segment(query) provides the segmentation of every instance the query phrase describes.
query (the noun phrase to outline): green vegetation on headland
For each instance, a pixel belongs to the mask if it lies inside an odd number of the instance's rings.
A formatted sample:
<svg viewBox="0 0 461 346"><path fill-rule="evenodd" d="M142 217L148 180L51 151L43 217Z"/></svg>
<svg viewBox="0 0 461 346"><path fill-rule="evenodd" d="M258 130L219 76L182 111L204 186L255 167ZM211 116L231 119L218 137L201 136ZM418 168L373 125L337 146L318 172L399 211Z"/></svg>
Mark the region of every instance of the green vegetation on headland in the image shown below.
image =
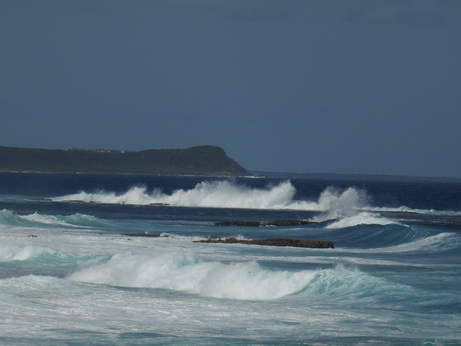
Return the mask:
<svg viewBox="0 0 461 346"><path fill-rule="evenodd" d="M217 175L234 176L247 174L246 170L235 161L228 157L222 148L214 146L198 146L185 149L156 149L133 152L129 151L105 150L75 150L41 149L6 147L0 145L0 171L6 171L60 173L100 173L135 174L182 175Z"/></svg>

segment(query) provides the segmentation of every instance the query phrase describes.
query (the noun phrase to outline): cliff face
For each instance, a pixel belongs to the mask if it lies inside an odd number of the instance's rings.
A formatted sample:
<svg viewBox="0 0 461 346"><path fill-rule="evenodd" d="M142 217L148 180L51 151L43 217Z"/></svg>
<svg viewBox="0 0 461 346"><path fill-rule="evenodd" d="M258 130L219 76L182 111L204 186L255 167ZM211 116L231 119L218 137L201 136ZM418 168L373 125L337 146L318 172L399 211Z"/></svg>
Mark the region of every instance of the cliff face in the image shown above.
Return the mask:
<svg viewBox="0 0 461 346"><path fill-rule="evenodd" d="M0 171L23 171L67 173L77 172L86 173L116 173L182 175L247 175L246 170L236 162L227 156L222 148L214 146L198 146L185 149L154 149L135 152L102 150L64 150L0 147Z"/></svg>

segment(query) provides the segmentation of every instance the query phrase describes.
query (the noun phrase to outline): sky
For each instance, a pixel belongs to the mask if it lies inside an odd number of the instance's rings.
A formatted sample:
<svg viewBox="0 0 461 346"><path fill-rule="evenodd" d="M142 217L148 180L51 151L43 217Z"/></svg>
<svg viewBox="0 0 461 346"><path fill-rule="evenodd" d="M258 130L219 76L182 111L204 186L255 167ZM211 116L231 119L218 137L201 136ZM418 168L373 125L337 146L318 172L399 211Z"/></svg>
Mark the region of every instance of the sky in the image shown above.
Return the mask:
<svg viewBox="0 0 461 346"><path fill-rule="evenodd" d="M248 170L307 173L341 173L452 177L461 178L461 0L71 0L1 0L0 8L0 145L35 148L136 150L216 145Z"/></svg>

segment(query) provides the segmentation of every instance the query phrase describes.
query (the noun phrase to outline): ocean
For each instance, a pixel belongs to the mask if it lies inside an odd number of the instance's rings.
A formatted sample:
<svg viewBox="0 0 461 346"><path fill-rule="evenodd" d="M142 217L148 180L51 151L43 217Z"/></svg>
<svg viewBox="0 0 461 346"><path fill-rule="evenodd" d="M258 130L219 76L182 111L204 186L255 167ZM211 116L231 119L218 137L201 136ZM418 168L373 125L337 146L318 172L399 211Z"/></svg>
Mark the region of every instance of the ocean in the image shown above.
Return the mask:
<svg viewBox="0 0 461 346"><path fill-rule="evenodd" d="M461 183L421 181L414 182L290 179L68 174L0 173L0 344L5 345L228 345L314 344L319 345L457 345L461 344ZM197 242L201 240L231 237L242 240L282 238L333 241L335 248L304 248ZM266 221L282 220L313 220L307 225L253 227L245 226L216 226L217 221Z"/></svg>

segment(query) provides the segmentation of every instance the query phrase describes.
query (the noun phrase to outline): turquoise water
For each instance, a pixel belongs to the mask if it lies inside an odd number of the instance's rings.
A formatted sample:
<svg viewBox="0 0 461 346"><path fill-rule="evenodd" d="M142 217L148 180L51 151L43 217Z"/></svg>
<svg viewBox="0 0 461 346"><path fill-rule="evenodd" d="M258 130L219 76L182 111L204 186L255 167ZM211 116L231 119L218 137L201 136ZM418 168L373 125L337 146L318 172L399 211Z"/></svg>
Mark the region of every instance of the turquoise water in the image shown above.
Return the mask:
<svg viewBox="0 0 461 346"><path fill-rule="evenodd" d="M455 345L461 343L461 183L408 183L255 179L229 179L215 178L20 174L1 173L0 181L0 344L186 344L366 344ZM290 238L334 241L335 249L314 249L231 244L208 244L195 242L209 236L247 239ZM227 220L303 219L317 222L303 226L279 227L217 227L213 222ZM138 237L138 233L156 234L156 237Z"/></svg>

